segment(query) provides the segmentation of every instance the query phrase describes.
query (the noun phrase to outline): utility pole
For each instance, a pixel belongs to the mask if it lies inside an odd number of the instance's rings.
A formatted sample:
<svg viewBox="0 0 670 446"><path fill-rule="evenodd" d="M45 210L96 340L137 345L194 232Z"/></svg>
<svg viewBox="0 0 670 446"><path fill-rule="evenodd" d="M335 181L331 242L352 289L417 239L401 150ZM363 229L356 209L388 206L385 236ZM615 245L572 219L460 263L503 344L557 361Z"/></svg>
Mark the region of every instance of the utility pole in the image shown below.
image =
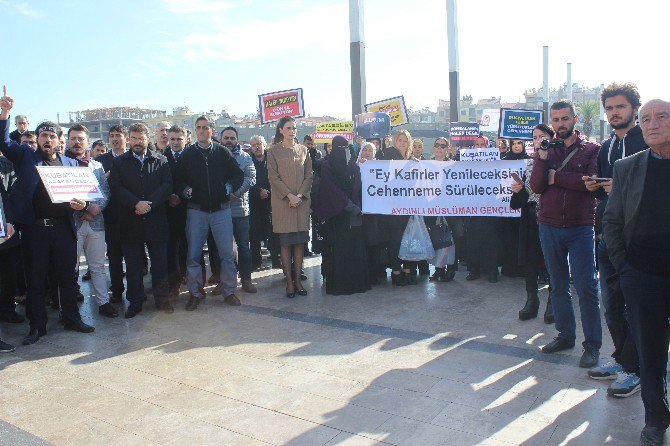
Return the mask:
<svg viewBox="0 0 670 446"><path fill-rule="evenodd" d="M459 68L458 30L457 11L457 0L446 0L447 12L448 53L449 65L449 79L450 101L450 122L459 122L460 91Z"/></svg>
<svg viewBox="0 0 670 446"><path fill-rule="evenodd" d="M544 122L548 124L549 122L549 86L548 77L549 55L549 47L545 45L543 48L543 93L544 97L543 104L543 108Z"/></svg>
<svg viewBox="0 0 670 446"><path fill-rule="evenodd" d="M363 113L365 109L366 93L365 58L364 31L364 25L363 0L349 0L350 49L351 83L352 113L352 121L355 115Z"/></svg>
<svg viewBox="0 0 670 446"><path fill-rule="evenodd" d="M568 101L573 102L573 98L572 79L572 63L567 63L567 98Z"/></svg>

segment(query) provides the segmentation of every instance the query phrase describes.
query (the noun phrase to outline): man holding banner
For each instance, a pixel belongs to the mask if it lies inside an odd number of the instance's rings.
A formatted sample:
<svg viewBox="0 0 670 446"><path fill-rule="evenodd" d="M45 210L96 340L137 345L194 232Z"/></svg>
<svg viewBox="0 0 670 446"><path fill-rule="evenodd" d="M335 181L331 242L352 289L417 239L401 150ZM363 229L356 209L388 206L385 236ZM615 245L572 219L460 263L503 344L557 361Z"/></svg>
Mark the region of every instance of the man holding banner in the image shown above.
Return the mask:
<svg viewBox="0 0 670 446"><path fill-rule="evenodd" d="M77 166L77 161L58 154L62 129L58 124L51 122L42 122L37 128L38 149L35 151L27 144L20 145L9 139L9 114L14 104L13 98L7 96L5 87L3 96L0 102L0 133L3 137L0 143L0 149L7 158L14 163L17 175L17 179L11 196L15 222L21 225L23 234L23 243L29 260L28 273L31 277L28 290L26 303L27 315L30 322L30 331L23 341L23 345L30 345L38 341L40 337L46 335L45 286L51 253L58 253L59 262L55 262L56 273L60 289L61 308L66 330L72 330L86 333L93 332L94 328L84 323L80 316L75 294L76 286L76 279L75 275L77 242L73 211L85 211L89 204L79 199L73 199L68 203L53 203L38 173L37 166Z"/></svg>

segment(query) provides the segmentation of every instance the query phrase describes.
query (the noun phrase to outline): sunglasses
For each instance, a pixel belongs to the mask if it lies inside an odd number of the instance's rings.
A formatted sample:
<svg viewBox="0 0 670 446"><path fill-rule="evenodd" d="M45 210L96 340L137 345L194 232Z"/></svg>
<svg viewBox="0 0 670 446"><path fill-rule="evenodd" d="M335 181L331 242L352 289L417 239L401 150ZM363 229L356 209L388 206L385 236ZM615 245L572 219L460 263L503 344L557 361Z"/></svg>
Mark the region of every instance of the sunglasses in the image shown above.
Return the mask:
<svg viewBox="0 0 670 446"><path fill-rule="evenodd" d="M435 143L434 146L435 148L439 147L445 149L448 147L448 144Z"/></svg>

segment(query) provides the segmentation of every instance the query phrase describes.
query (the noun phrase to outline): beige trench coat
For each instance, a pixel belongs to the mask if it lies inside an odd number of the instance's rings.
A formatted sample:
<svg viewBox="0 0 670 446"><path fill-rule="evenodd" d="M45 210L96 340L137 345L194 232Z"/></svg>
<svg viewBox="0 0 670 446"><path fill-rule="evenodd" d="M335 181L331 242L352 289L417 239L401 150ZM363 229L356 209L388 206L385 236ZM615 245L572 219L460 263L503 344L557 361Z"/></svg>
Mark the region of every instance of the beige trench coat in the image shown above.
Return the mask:
<svg viewBox="0 0 670 446"><path fill-rule="evenodd" d="M291 149L285 147L281 143L272 145L268 150L267 157L268 174L271 187L271 201L273 232L278 233L288 233L304 231L310 231L310 211L311 202L309 198L313 179L312 165L308 150L305 146L297 144ZM302 194L304 197L302 203L296 208L290 208L287 196L290 192L295 195Z"/></svg>

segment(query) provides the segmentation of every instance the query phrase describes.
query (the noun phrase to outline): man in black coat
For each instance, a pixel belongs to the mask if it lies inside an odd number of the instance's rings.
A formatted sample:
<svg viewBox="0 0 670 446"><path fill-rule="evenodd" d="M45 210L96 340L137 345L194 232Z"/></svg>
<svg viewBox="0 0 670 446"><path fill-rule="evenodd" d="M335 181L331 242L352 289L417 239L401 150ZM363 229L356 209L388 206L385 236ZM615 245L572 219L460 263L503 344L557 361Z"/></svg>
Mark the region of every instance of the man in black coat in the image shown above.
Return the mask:
<svg viewBox="0 0 670 446"><path fill-rule="evenodd" d="M114 159L109 181L111 190L118 207L118 221L123 253L126 261L128 290L127 298L130 303L125 314L125 318L132 318L142 311L142 305L146 298L142 278L144 243L147 245L151 262L152 288L156 306L160 310L170 313L174 311L168 299L167 264L167 243L169 236L169 230L166 213L166 204L172 192L173 184L167 159L162 155L148 150L149 136L148 128L144 124L136 123L129 126L129 140L131 150Z"/></svg>
<svg viewBox="0 0 670 446"><path fill-rule="evenodd" d="M109 262L109 271L112 295L110 302L117 303L122 302L122 298L125 287L123 281L123 257L121 244L120 229L118 223L118 218L119 210L114 196L112 194L107 206L103 211L103 215L105 226L105 241L107 245L107 255ZM109 178L114 159L126 153L127 139L127 129L121 125L113 125L108 132L111 150L95 159L101 163L106 174Z"/></svg>
<svg viewBox="0 0 670 446"><path fill-rule="evenodd" d="M168 279L171 295L178 296L182 279L186 274L187 239L186 238L186 218L187 212L186 203L181 200L177 192L173 189L172 193L168 201L167 214L168 223L170 230L170 235L167 249L168 261ZM171 174L174 179L176 166L183 150L186 144L186 133L184 128L175 124L168 131L168 145L162 154L167 158Z"/></svg>

